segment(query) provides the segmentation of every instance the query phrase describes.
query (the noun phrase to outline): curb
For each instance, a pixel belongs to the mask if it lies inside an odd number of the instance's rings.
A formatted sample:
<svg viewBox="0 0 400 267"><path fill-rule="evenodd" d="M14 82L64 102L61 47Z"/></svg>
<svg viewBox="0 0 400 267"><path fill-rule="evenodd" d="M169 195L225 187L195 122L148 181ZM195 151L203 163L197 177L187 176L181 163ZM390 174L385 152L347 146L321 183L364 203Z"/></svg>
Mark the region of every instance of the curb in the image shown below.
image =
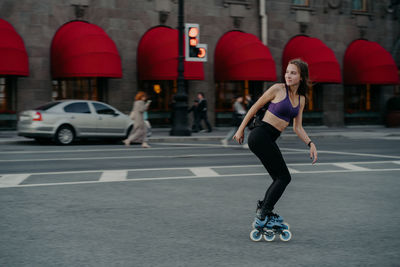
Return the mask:
<svg viewBox="0 0 400 267"><path fill-rule="evenodd" d="M148 143L155 142L153 143L160 142L177 142L198 141L219 141L226 137L225 136L225 135L221 136L186 136L178 137L180 136L162 137L152 137L148 138ZM341 138L345 138L348 136L341 134L336 134L338 133L326 135L327 134L315 134L309 133L311 134L308 134L310 138ZM285 134L281 136L278 138L285 140L294 140L299 139L297 135L293 134Z"/></svg>
<svg viewBox="0 0 400 267"><path fill-rule="evenodd" d="M400 139L400 129L392 130L391 131L380 129L375 129L371 130L360 128L334 130L325 130L323 127L313 132L312 130L308 132L309 137L313 139L332 138L349 138L353 139L355 138L359 139L372 138L372 139L391 138ZM188 136L170 136L168 130L164 129L155 129L152 136L148 138L148 142L168 142L172 143L181 142L214 141L218 142L224 138L230 128L223 128L211 134L207 133ZM17 136L15 132L0 132L0 144L14 142L31 140L32 139ZM299 138L295 133L288 131L290 132L284 132L280 137L281 140L295 140Z"/></svg>

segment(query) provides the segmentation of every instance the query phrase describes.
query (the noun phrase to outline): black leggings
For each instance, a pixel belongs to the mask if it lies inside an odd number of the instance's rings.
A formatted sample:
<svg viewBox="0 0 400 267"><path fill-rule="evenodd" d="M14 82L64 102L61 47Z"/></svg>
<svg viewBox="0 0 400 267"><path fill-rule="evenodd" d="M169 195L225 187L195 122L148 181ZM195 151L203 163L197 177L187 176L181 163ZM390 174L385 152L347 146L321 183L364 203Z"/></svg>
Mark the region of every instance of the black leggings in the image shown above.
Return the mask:
<svg viewBox="0 0 400 267"><path fill-rule="evenodd" d="M248 144L250 149L260 160L270 175L273 181L266 192L262 205L262 209L261 213L262 217L273 210L275 205L282 195L285 189L291 180L291 176L280 151L275 141L279 137L281 132L271 125L263 121L262 124L252 130L248 138Z"/></svg>

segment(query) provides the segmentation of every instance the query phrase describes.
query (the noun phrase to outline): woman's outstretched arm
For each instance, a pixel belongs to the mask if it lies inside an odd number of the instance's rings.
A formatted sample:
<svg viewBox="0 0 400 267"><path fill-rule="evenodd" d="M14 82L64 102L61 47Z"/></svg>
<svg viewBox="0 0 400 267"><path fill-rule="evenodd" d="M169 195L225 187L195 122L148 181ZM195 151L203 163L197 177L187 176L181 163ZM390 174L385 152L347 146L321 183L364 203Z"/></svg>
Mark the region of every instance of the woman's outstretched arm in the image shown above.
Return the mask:
<svg viewBox="0 0 400 267"><path fill-rule="evenodd" d="M233 138L235 140L240 144L242 144L244 137L244 131L247 125L257 112L260 109L273 99L274 99L276 94L280 89L281 85L279 84L275 84L272 86L266 91L264 93L249 110L247 113Z"/></svg>

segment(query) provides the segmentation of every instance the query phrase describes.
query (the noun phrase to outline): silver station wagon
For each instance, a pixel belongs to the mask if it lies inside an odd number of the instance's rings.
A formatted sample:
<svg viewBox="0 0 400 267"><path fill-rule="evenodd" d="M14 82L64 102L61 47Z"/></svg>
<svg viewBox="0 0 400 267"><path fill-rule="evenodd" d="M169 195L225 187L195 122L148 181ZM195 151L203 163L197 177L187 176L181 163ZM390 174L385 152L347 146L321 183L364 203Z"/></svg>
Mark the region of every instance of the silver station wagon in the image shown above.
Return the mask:
<svg viewBox="0 0 400 267"><path fill-rule="evenodd" d="M128 136L133 126L133 121L126 115L109 105L101 102L84 100L64 100L51 102L44 105L33 110L24 111L19 114L18 125L17 127L19 136L34 138L38 141L42 142L48 140L52 140L61 145L67 145L72 143L75 139L88 138L109 138L122 139Z"/></svg>

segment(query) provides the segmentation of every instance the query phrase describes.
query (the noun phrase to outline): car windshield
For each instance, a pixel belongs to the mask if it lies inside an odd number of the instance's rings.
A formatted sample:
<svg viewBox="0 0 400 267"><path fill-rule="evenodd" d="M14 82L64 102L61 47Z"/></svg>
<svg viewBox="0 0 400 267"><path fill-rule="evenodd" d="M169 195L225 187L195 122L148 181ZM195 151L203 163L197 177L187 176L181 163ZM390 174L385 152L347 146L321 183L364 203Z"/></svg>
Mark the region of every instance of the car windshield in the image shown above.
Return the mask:
<svg viewBox="0 0 400 267"><path fill-rule="evenodd" d="M48 103L39 107L35 108L35 110L40 110L44 111L49 109L61 103L62 102L52 102Z"/></svg>

